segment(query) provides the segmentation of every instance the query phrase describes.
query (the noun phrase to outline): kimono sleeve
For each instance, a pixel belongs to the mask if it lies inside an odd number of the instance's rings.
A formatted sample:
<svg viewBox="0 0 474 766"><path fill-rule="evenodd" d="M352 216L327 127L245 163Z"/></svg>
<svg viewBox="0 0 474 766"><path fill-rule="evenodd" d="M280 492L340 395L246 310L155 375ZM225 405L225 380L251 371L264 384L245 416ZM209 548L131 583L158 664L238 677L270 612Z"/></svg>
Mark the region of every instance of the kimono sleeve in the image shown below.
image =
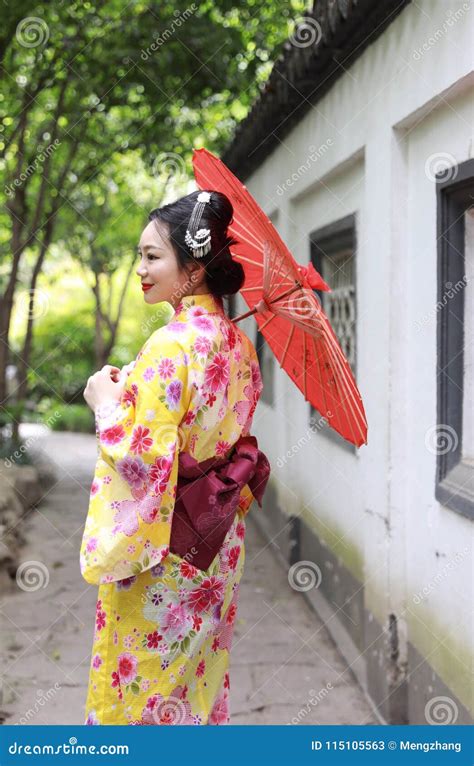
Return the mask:
<svg viewBox="0 0 474 766"><path fill-rule="evenodd" d="M119 402L109 403L96 410L96 429L99 453L96 474L98 489L91 495L80 553L81 574L88 583L97 584L125 579L138 574L160 563L169 552L171 522L176 493L181 430L180 425L189 407L188 365L189 357L181 343L158 330L151 337L139 353Z"/></svg>

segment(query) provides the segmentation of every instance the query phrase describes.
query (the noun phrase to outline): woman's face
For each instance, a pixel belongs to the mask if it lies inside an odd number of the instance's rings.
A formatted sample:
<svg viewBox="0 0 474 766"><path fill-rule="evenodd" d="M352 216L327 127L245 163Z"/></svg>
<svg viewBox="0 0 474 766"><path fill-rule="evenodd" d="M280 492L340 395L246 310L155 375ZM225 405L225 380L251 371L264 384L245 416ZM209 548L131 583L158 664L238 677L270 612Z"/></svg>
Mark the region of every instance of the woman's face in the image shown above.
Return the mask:
<svg viewBox="0 0 474 766"><path fill-rule="evenodd" d="M145 288L143 292L145 302L152 305L167 300L175 309L182 296L200 291L204 274L204 268L198 264L191 264L189 274L179 270L178 263L173 247L168 238L168 225L155 219L149 222L141 234L138 250L140 262L136 272Z"/></svg>

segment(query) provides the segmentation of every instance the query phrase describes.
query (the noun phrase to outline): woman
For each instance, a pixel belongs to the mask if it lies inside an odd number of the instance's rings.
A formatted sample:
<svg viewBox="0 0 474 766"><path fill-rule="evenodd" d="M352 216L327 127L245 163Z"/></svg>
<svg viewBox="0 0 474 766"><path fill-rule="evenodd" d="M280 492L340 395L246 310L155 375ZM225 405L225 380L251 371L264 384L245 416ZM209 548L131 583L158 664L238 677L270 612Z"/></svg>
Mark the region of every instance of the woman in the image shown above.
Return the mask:
<svg viewBox="0 0 474 766"><path fill-rule="evenodd" d="M234 445L247 437L263 384L253 343L224 313L222 296L236 293L245 281L242 266L233 260L229 248L234 242L226 233L234 211L227 196L214 191L192 193L151 213L139 243L140 262L137 269L147 305L167 300L176 310L169 323L152 333L131 365L121 371L109 365L90 377L83 396L94 411L99 450L80 555L81 572L86 581L99 586L86 710L86 724L229 724L229 658L244 560L245 516L254 497L248 484L239 484L227 532L210 563L192 564L195 547L189 557L172 551L178 519L178 486L181 479L180 456L202 468L215 460L228 464ZM268 469L258 485L259 504L268 476ZM203 493L193 510L209 501ZM191 530L190 518L185 517L184 532Z"/></svg>

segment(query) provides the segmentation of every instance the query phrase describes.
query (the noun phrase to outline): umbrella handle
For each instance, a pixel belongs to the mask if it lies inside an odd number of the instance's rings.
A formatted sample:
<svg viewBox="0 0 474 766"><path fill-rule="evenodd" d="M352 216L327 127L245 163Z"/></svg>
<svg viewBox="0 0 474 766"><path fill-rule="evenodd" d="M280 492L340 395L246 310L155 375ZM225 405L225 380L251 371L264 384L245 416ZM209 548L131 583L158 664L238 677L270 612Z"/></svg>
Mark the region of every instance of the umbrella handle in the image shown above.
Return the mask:
<svg viewBox="0 0 474 766"><path fill-rule="evenodd" d="M263 299L256 304L253 309L251 309L243 314L231 319L232 323L236 323L243 319L256 313L263 310L263 306L262 308L259 303L264 302L268 306L280 300L290 294L291 294L302 287L301 283L297 281L294 286L275 298L269 302Z"/></svg>

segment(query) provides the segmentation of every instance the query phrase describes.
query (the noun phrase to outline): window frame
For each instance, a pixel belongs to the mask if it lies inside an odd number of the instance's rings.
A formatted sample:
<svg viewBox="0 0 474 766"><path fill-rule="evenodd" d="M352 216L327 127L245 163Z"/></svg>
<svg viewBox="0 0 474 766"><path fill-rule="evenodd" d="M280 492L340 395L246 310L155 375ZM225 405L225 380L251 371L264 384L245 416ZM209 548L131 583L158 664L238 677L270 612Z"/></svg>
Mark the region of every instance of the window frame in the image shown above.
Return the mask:
<svg viewBox="0 0 474 766"><path fill-rule="evenodd" d="M349 247L352 249L355 266L354 271L355 326L357 332L357 318L358 314L357 305L357 215L353 213L335 221L310 233L310 258L313 265L318 272L322 274L322 261L324 257L329 256ZM351 454L358 456L357 447L345 439L327 424L318 430L318 432ZM317 421L321 416L317 410L310 404L310 422L313 418ZM357 335L356 333L355 364L352 370L355 380L357 377ZM317 295L324 309L324 291L314 290Z"/></svg>
<svg viewBox="0 0 474 766"><path fill-rule="evenodd" d="M444 311L438 311L437 324L437 348L436 371L437 393L437 430L440 437L446 427L448 432L453 429L458 437L452 450L437 450L435 489L435 497L444 506L470 519L474 519L474 491L473 487L474 467L462 460L463 407L464 401L464 346L465 290L458 290ZM436 175L437 225L437 305L443 302L447 281L455 285L465 277L465 211L474 203L474 158L449 169Z"/></svg>

